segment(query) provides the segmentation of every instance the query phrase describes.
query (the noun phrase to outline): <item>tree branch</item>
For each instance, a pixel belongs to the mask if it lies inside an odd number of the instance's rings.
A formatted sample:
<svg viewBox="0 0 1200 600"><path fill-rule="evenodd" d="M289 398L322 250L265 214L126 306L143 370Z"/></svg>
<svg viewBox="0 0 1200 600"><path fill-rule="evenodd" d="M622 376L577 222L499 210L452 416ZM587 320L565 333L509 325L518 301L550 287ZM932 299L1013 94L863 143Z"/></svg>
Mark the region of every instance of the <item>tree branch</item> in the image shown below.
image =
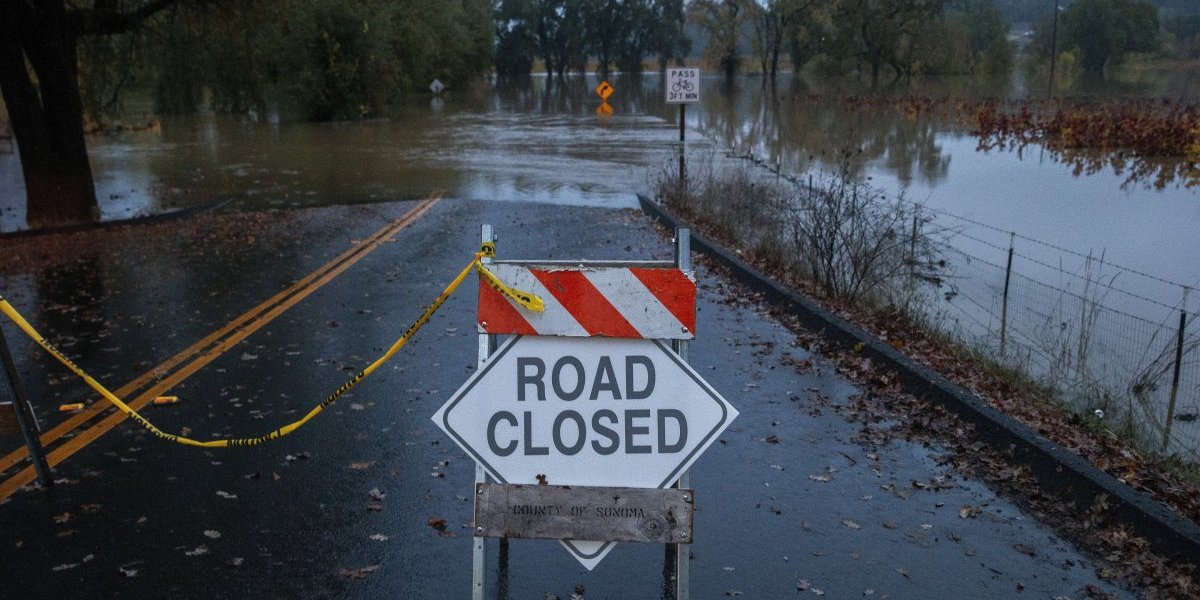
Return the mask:
<svg viewBox="0 0 1200 600"><path fill-rule="evenodd" d="M70 31L76 36L93 35L105 35L125 33L135 28L154 15L171 6L177 4L180 0L150 0L136 9L123 12L116 9L112 2L98 2L90 9L73 9L67 12L67 20Z"/></svg>

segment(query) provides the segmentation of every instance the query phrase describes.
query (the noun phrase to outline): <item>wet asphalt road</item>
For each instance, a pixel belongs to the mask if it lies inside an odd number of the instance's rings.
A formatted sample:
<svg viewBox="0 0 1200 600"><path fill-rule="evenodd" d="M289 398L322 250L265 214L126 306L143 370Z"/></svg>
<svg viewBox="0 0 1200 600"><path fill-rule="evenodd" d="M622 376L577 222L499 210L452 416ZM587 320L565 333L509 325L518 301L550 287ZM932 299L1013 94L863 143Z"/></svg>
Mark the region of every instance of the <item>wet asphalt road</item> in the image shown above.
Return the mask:
<svg viewBox="0 0 1200 600"><path fill-rule="evenodd" d="M101 598L463 598L470 592L472 463L428 418L475 368L474 287L468 284L392 362L301 431L264 447L206 450L167 444L127 421L57 466L58 486L19 492L0 504L0 598L53 598L67 594ZM1097 579L1095 562L977 481L960 479L936 463L937 450L899 441L872 451L853 442L857 428L834 409L858 392L825 362L796 346L794 335L701 266L698 330L690 361L742 414L691 471L698 502L692 568L694 597L792 598L820 592L827 598L1082 598L1089 584L1120 597L1132 596ZM477 245L481 222L497 226L499 255L508 258L668 259L672 244L639 213L619 210L447 199L356 264L174 388L182 403L145 411L162 429L201 437L258 435L299 416L386 348L468 260ZM407 202L251 215L204 216L189 221L20 244L30 261L3 266L3 293L82 366L117 388L296 280L414 206ZM580 584L589 598L660 598L664 591L663 546L620 544L593 572L587 572L554 541L513 541L508 551L507 594L510 598L566 597ZM88 397L86 391L5 324L25 384L45 424L63 419L53 408ZM489 597L496 597L498 543L489 541ZM0 435L4 454L20 445L11 432ZM445 533L428 526L430 518L447 521ZM70 251L71 260L36 259ZM813 366L801 373L791 365L808 360ZM963 519L964 505L980 512Z"/></svg>

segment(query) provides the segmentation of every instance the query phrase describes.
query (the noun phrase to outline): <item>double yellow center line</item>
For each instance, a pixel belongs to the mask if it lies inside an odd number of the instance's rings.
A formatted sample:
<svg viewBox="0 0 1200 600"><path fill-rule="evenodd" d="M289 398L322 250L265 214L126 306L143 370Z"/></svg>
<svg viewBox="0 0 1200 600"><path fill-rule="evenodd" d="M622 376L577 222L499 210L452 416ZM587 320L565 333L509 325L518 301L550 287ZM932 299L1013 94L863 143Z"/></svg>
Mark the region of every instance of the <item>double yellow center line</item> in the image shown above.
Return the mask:
<svg viewBox="0 0 1200 600"><path fill-rule="evenodd" d="M287 288L241 315L184 350L115 391L116 396L124 398L138 390L144 390L127 403L132 409L139 410L192 375L317 290L422 216L441 200L441 194L435 194L421 201L405 214ZM49 452L46 457L50 466L54 467L125 420L126 414L112 411L107 417L77 434ZM40 435L41 444L46 447L113 408L106 402L95 402L88 408ZM31 464L0 483L0 501L36 479L36 470ZM7 471L28 458L28 450L23 447L0 458L0 472Z"/></svg>

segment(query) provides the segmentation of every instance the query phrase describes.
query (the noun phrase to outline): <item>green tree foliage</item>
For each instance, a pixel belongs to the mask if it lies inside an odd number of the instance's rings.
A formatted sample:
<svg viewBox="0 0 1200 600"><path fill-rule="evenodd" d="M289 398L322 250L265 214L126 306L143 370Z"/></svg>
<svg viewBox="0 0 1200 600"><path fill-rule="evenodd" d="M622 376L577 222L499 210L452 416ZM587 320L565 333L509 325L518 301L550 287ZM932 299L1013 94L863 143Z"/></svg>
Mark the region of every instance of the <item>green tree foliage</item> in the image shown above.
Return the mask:
<svg viewBox="0 0 1200 600"><path fill-rule="evenodd" d="M650 18L654 28L649 48L658 58L660 70L665 70L670 62L682 65L684 57L692 50L692 40L686 36L684 29L686 22L685 0L652 0L653 13Z"/></svg>
<svg viewBox="0 0 1200 600"><path fill-rule="evenodd" d="M1164 25L1168 32L1174 37L1176 53L1182 59L1193 59L1200 58L1200 15L1192 15L1190 16L1178 16L1166 21Z"/></svg>
<svg viewBox="0 0 1200 600"><path fill-rule="evenodd" d="M120 117L124 111L124 90L145 78L144 68L139 68L144 62L141 51L140 31L124 35L87 37L80 40L78 45L79 63L94 66L94 68L80 70L78 78L85 119L94 123L102 123Z"/></svg>
<svg viewBox="0 0 1200 600"><path fill-rule="evenodd" d="M516 77L528 75L532 71L534 58L538 52L538 40L535 24L535 3L531 0L501 0L496 9L495 18L496 45L495 52L495 67L498 77Z"/></svg>
<svg viewBox="0 0 1200 600"><path fill-rule="evenodd" d="M490 67L495 36L492 7L488 0L441 0L433 4L417 0L220 0L204 11L184 4L159 16L143 36L159 112L184 114L204 105L216 111L265 117L271 107L278 107L285 117L312 120L350 119L376 113L405 93L423 90L435 76L452 88L464 85Z"/></svg>
<svg viewBox="0 0 1200 600"><path fill-rule="evenodd" d="M1064 11L1060 25L1059 50L1072 49L1078 51L1083 71L1094 74L1102 74L1106 66L1120 61L1127 54L1133 52L1153 52L1159 49L1161 43L1157 6L1143 0L1075 0Z"/></svg>
<svg viewBox="0 0 1200 600"><path fill-rule="evenodd" d="M371 82L383 73L383 66L378 58L385 49L379 36L371 35L370 23L363 14L335 0L323 0L309 3L289 18L287 32L280 40L280 71L289 75L280 79L280 93L289 108L305 119L323 121L352 119L370 114L385 98L376 95L382 91Z"/></svg>
<svg viewBox="0 0 1200 600"><path fill-rule="evenodd" d="M829 28L834 2L818 0L760 0L749 5L753 27L752 47L759 60L761 71L772 81L777 76L781 54L786 51L790 52L794 65L802 64L808 58L805 51L810 48L820 32Z"/></svg>
<svg viewBox="0 0 1200 600"><path fill-rule="evenodd" d="M890 68L896 78L912 74L914 65L913 46L927 23L936 20L941 16L947 0L842 0L834 19L835 51L840 56L852 58L868 68L873 81L877 80L884 67Z"/></svg>
<svg viewBox="0 0 1200 600"><path fill-rule="evenodd" d="M747 18L751 16L750 0L694 0L690 7L693 19L708 35L708 45L705 50L705 59L709 64L716 65L728 80L733 78L740 66L740 45L742 29Z"/></svg>
<svg viewBox="0 0 1200 600"><path fill-rule="evenodd" d="M684 21L684 0L501 0L495 11L495 26L497 33L496 63L497 73L508 76L528 73L535 58L540 58L547 72L561 76L570 70L583 71L589 56L595 57L598 72L606 76L612 66L629 73L641 73L646 56L657 55L662 66L671 60L680 61L690 48L690 42L683 33Z"/></svg>
<svg viewBox="0 0 1200 600"><path fill-rule="evenodd" d="M966 72L990 75L1004 74L1011 71L1014 60L1014 45L1008 41L1009 24L993 0L959 0L951 5L944 20L948 27L941 45L954 47L954 66L941 72Z"/></svg>

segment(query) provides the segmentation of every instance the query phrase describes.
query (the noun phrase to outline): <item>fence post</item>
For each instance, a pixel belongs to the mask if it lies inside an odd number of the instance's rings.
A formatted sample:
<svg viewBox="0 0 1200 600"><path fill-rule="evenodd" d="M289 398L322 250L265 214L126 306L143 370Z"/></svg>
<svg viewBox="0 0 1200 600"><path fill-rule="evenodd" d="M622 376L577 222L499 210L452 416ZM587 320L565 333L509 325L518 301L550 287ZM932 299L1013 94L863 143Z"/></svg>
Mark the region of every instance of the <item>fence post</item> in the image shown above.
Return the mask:
<svg viewBox="0 0 1200 600"><path fill-rule="evenodd" d="M1014 248L1015 232L1010 232L1010 245L1008 251L1006 270L1003 292L1000 337L1000 356L1004 358L1006 350L1006 337L1007 311L1010 283Z"/></svg>
<svg viewBox="0 0 1200 600"><path fill-rule="evenodd" d="M0 400L11 403L14 409L18 425L38 477L39 484L44 487L49 487L52 483L51 474L40 439L36 421L20 387L17 371L2 331L0 331L0 362L3 362L3 367L0 371Z"/></svg>
<svg viewBox="0 0 1200 600"><path fill-rule="evenodd" d="M914 211L912 227L912 231L910 237L910 250L909 254L910 272L910 278L915 276L916 272L916 260L915 256L916 242L918 232L919 210L919 205Z"/></svg>
<svg viewBox="0 0 1200 600"><path fill-rule="evenodd" d="M1186 330L1187 308L1186 298L1189 289L1185 288L1183 305L1180 311L1180 316L1172 380L1163 434L1162 446L1161 450L1165 453L1168 449L1170 441L1170 436L1175 409L1179 384L1182 358L1182 354Z"/></svg>

